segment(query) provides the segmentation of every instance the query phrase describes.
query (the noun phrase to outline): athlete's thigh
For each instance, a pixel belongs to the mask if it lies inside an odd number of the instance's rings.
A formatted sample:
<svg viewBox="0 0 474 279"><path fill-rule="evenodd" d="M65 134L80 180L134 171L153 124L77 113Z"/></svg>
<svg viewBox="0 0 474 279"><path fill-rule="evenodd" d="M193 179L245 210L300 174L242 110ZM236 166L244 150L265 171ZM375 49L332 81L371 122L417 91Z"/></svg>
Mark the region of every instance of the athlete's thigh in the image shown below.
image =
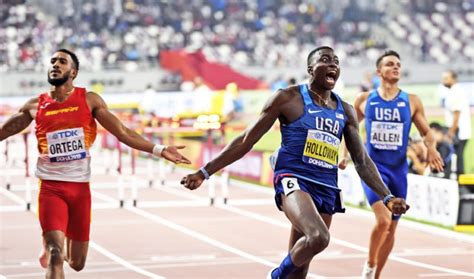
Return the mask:
<svg viewBox="0 0 474 279"><path fill-rule="evenodd" d="M40 191L38 197L38 213L40 224L44 234L50 231L54 231L59 230L66 233L67 229L67 225L69 217L69 210L67 202L63 198L62 192L58 182L52 181L40 181Z"/></svg>
<svg viewBox="0 0 474 279"><path fill-rule="evenodd" d="M90 192L89 185L84 183L71 184L71 188L76 187L75 191L70 191L74 193L69 200L69 221L66 236L70 239L74 241L84 242L88 242L89 240L91 217L91 197Z"/></svg>
<svg viewBox="0 0 474 279"><path fill-rule="evenodd" d="M377 193L375 193L372 189L365 181L361 180L362 185L368 202L370 206L381 200ZM383 182L388 187L390 180L389 176L378 166L378 169Z"/></svg>
<svg viewBox="0 0 474 279"><path fill-rule="evenodd" d="M310 195L302 190L296 190L287 196L282 193L282 206L283 210L295 229L304 234L308 234L316 229L318 230L323 228L327 229L326 225L324 221L318 211Z"/></svg>
<svg viewBox="0 0 474 279"><path fill-rule="evenodd" d="M408 170L404 168L400 168L398 169L394 169L390 175L390 180L388 183L388 187L391 192L394 196L406 199L407 193L408 182L407 180Z"/></svg>

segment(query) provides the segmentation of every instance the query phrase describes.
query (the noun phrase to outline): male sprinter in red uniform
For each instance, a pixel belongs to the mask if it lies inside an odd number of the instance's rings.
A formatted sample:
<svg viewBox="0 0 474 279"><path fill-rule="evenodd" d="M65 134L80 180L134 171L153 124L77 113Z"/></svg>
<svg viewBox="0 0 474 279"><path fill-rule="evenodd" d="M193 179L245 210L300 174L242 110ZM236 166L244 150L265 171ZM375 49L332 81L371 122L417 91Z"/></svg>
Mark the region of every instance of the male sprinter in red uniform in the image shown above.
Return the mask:
<svg viewBox="0 0 474 279"><path fill-rule="evenodd" d="M107 130L117 137L120 141L135 149L154 154L175 163L191 163L177 151L185 146L166 146L155 144L146 140L135 132L124 126L108 109L103 99L98 95L83 88L74 87L73 80L78 74L79 62L75 54L65 49L60 49L52 55L48 72L48 81L51 85L51 90L31 99L14 115L6 121L0 129L0 141L24 130L34 119L36 123L36 133L40 155L37 162L36 175L40 180L39 207L39 216L46 251L40 258L41 265L47 269L46 278L64 278L63 263L65 259L74 270L79 271L83 269L88 251L90 224L91 196L89 186L90 172L90 157L89 150L96 137L96 120ZM68 240L64 250L64 239Z"/></svg>

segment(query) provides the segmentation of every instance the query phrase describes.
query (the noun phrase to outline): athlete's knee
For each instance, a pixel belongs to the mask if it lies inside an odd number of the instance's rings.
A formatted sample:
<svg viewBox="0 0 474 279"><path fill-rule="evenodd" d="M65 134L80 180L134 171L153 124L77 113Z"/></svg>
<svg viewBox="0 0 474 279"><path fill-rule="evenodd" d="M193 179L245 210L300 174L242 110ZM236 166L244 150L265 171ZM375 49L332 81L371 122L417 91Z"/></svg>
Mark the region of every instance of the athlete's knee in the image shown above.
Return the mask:
<svg viewBox="0 0 474 279"><path fill-rule="evenodd" d="M316 230L308 235L306 237L307 246L312 250L314 254L316 254L324 250L329 244L330 240L330 236L329 232L326 228L325 230Z"/></svg>
<svg viewBox="0 0 474 279"><path fill-rule="evenodd" d="M377 229L385 231L389 231L390 230L390 226L392 221L390 217L382 217L377 219L377 225L376 223Z"/></svg>
<svg viewBox="0 0 474 279"><path fill-rule="evenodd" d="M85 266L85 259L81 259L77 260L70 259L69 262L69 266L76 271L81 271Z"/></svg>
<svg viewBox="0 0 474 279"><path fill-rule="evenodd" d="M64 259L64 257L63 252L60 246L56 244L48 244L48 248L50 255L50 264L53 265L60 265L63 263Z"/></svg>

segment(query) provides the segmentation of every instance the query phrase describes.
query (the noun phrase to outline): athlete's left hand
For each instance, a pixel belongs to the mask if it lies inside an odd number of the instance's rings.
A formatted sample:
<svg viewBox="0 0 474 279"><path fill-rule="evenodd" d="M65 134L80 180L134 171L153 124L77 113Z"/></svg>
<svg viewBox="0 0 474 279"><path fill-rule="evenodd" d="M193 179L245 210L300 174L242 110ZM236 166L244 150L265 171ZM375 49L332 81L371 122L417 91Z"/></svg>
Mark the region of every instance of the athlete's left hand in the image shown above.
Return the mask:
<svg viewBox="0 0 474 279"><path fill-rule="evenodd" d="M387 204L388 209L394 214L396 215L400 215L406 213L406 212L410 207L405 201L403 198L392 198Z"/></svg>
<svg viewBox="0 0 474 279"><path fill-rule="evenodd" d="M444 163L442 158L439 152L434 148L428 148L427 153L427 162L429 166L433 169L438 171L441 172L444 170Z"/></svg>
<svg viewBox="0 0 474 279"><path fill-rule="evenodd" d="M189 164L191 163L189 159L188 159L178 152L179 149L182 149L186 147L184 146L168 146L162 151L161 156L164 158L176 164L184 163L185 164Z"/></svg>

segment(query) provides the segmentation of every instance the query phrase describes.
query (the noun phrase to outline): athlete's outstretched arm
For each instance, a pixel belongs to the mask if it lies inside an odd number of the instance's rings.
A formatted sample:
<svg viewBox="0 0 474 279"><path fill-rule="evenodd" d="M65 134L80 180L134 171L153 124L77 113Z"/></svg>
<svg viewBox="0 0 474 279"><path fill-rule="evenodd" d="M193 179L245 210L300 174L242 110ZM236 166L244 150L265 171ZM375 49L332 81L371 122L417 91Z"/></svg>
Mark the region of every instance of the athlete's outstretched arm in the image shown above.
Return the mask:
<svg viewBox="0 0 474 279"><path fill-rule="evenodd" d="M213 174L228 165L242 158L246 153L250 151L253 146L272 126L280 114L280 109L284 102L285 98L282 92L284 91L279 91L270 98L265 105L257 121L251 127L247 128L244 132L234 139L222 150L218 156L205 165L204 170L208 176ZM205 178L203 171L198 171L189 175L188 175L181 180L181 184L190 189L193 190L199 187Z"/></svg>
<svg viewBox="0 0 474 279"><path fill-rule="evenodd" d="M7 138L20 132L27 128L33 120L32 114L36 111L36 107L38 100L37 96L26 102L20 109L18 112L13 115L8 119L6 121L0 128L0 142Z"/></svg>
<svg viewBox="0 0 474 279"><path fill-rule="evenodd" d="M87 101L91 110L93 115L102 126L108 131L118 138L119 141L135 149L153 154L154 143L150 142L134 131L125 126L116 116L111 113L103 99L98 95L92 92L87 92ZM183 150L184 146L168 146L162 151L161 156L170 161L176 163L181 163L190 164L189 160L178 152L178 148Z"/></svg>
<svg viewBox="0 0 474 279"><path fill-rule="evenodd" d="M431 168L435 169L439 171L443 171L444 167L444 162L436 148L436 142L433 134L426 119L423 105L421 101L417 95L410 94L410 103L413 103L414 113L411 119L424 139L424 143L427 148L427 162Z"/></svg>
<svg viewBox="0 0 474 279"><path fill-rule="evenodd" d="M375 193L377 193L381 199L390 194L390 192L383 182L379 173L375 165L369 156L363 144L359 135L358 121L353 107L345 102L343 102L344 109L348 119L347 123L344 129L344 136L347 147L350 153L356 169L359 175ZM409 207L402 198L394 198L387 205L390 210L395 214L404 214Z"/></svg>

